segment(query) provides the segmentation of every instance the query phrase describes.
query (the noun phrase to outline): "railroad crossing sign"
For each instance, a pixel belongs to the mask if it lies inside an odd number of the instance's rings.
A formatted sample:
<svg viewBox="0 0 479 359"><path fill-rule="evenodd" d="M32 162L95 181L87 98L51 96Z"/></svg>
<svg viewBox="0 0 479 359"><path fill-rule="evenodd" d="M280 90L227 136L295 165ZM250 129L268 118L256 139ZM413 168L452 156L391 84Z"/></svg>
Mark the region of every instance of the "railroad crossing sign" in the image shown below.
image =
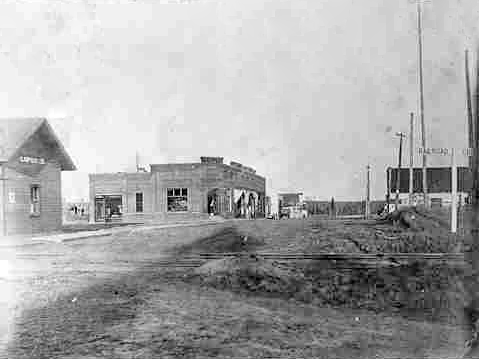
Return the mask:
<svg viewBox="0 0 479 359"><path fill-rule="evenodd" d="M419 147L418 150L419 154L423 154L424 153L430 155L444 155L446 156L451 155L452 150L450 149L452 148L427 148ZM473 155L473 149L471 148L465 148L461 151L464 155L469 157Z"/></svg>
<svg viewBox="0 0 479 359"><path fill-rule="evenodd" d="M456 234L457 230L457 219L458 196L457 189L458 185L457 172L457 167L455 157L456 152L454 148L427 148L421 147L418 149L420 154L430 154L447 156L451 156L451 232ZM473 148L466 148L462 150L463 154L469 157L473 155Z"/></svg>

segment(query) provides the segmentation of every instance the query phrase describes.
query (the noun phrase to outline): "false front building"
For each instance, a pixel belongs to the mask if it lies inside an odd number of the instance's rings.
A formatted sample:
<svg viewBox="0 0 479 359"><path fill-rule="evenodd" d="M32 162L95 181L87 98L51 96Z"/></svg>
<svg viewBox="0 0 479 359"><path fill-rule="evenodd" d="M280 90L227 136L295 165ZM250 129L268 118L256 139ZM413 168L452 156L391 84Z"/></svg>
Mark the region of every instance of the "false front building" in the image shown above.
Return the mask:
<svg viewBox="0 0 479 359"><path fill-rule="evenodd" d="M0 195L0 235L23 234L54 231L61 229L62 222L61 172L75 170L75 166L45 118L23 118L21 119L0 119L0 163L1 169L0 182L1 186Z"/></svg>
<svg viewBox="0 0 479 359"><path fill-rule="evenodd" d="M107 220L138 221L160 220L169 217L202 217L213 214L229 218L247 218L264 217L265 211L265 178L258 175L255 170L235 162L224 164L222 157L201 157L201 162L196 163L164 164L151 164L151 172L96 174L90 174L90 203L94 204L94 210L90 212L90 222L99 222Z"/></svg>

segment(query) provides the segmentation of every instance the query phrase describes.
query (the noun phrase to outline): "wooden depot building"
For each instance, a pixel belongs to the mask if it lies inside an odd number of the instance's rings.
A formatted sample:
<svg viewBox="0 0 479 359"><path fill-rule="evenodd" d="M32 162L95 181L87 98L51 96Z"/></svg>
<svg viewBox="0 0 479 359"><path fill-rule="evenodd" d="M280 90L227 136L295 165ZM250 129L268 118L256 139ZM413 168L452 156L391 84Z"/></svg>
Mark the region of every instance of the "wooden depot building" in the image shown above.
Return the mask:
<svg viewBox="0 0 479 359"><path fill-rule="evenodd" d="M256 174L255 170L236 162L224 165L222 157L201 157L201 161L196 163L184 163L152 164L150 172L90 174L90 202L93 206L90 212L90 222L99 222L112 220L125 221L137 221L160 220L167 218L199 218L217 215L227 218L256 218L265 216L265 178Z"/></svg>
<svg viewBox="0 0 479 359"><path fill-rule="evenodd" d="M17 119L0 119L0 164L1 168L0 181L0 236L56 231L62 227L62 220L61 172L76 170L75 166L56 135L47 120L43 118L21 118Z"/></svg>

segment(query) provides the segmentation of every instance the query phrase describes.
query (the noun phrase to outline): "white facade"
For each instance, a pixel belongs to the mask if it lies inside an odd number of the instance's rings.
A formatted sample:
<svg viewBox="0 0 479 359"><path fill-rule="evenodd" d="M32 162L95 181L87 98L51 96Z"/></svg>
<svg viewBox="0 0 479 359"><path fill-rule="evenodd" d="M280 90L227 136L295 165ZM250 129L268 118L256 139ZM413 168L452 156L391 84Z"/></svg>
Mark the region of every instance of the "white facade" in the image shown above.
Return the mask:
<svg viewBox="0 0 479 359"><path fill-rule="evenodd" d="M438 193L428 193L429 204L432 205L437 204L446 207L451 205L452 201L452 196L450 192L442 192ZM413 196L413 203L410 203L409 197L409 193L400 193L399 195L400 205L417 205L423 203L423 198L422 194L415 193ZM458 205L462 205L466 204L468 193L464 192L457 192L457 199ZM390 203L395 203L396 197L396 193L390 192Z"/></svg>

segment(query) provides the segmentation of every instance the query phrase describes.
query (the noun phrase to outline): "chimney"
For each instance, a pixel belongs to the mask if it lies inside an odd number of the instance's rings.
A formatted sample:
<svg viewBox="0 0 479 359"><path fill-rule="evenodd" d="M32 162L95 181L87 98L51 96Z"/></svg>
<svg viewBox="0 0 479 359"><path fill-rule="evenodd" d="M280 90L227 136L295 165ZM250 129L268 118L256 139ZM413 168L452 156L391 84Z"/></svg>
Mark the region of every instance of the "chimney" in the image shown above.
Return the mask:
<svg viewBox="0 0 479 359"><path fill-rule="evenodd" d="M223 157L210 157L202 156L201 158L200 156L201 162L201 163L206 164L223 164Z"/></svg>

